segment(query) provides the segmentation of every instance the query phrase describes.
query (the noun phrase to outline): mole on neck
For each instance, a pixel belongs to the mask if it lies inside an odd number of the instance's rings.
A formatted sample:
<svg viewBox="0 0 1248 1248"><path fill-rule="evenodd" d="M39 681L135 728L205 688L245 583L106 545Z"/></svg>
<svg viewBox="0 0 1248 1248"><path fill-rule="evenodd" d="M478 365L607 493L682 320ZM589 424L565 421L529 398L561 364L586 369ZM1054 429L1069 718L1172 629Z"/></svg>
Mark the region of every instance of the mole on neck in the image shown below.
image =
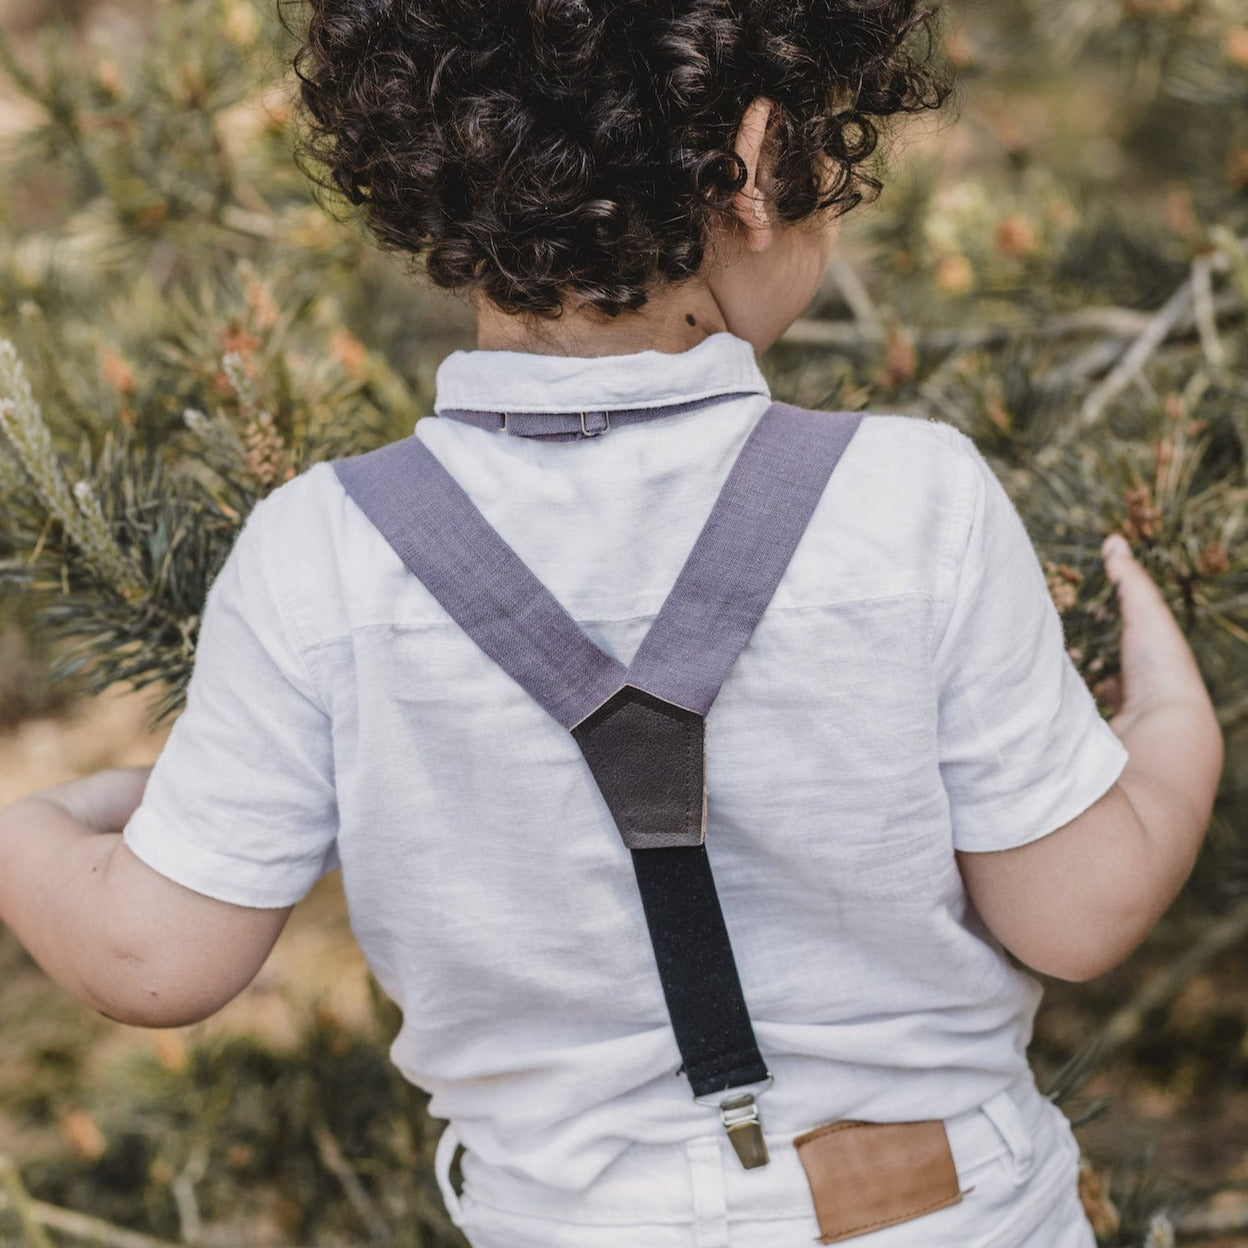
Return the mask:
<svg viewBox="0 0 1248 1248"><path fill-rule="evenodd" d="M666 353L680 353L695 347L714 333L729 332L725 317L710 291L695 284L657 291L641 309L610 317L590 307L565 307L562 315L554 320L509 314L482 298L475 300L478 324L478 349L587 357L628 354L651 350Z"/></svg>

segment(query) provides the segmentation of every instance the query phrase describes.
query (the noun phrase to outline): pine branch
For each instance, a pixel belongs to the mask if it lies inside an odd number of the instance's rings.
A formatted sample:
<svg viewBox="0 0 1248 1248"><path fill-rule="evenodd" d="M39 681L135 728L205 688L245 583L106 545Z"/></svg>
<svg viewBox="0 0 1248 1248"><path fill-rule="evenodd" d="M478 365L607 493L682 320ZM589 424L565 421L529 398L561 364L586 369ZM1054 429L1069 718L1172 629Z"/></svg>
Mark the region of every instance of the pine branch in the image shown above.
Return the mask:
<svg viewBox="0 0 1248 1248"><path fill-rule="evenodd" d="M1160 313L1149 314L1122 307L1092 307L1058 315L1037 324L1028 322L969 325L953 328L909 326L922 352L946 355L948 365L970 351L998 349L1022 340L1053 342L1097 332L1105 336L1089 348L1087 358L1067 364L1054 378L1055 389L1073 379L1095 375L1119 360L1130 342L1157 332ZM791 346L819 347L865 355L873 354L887 341L888 330L872 321L830 321L806 318L797 320L780 339ZM1207 337L1217 338L1219 322L1240 320L1248 310L1244 299L1230 292L1207 298L1197 310L1185 302L1165 320L1163 336L1151 349L1166 341L1198 330L1204 343ZM1198 263L1207 280L1209 273L1228 271L1224 261L1200 256Z"/></svg>
<svg viewBox="0 0 1248 1248"><path fill-rule="evenodd" d="M59 352L55 340L42 309L33 301L25 300L18 309L22 331L26 340L33 348L35 368L43 384L43 393L60 419L84 433L93 432L97 425L72 392L65 374L65 363Z"/></svg>
<svg viewBox="0 0 1248 1248"><path fill-rule="evenodd" d="M1085 430L1100 420L1109 404L1139 375L1149 360L1192 307L1194 281L1190 276L1151 319L1147 327L1137 338L1121 361L1110 374L1085 400L1081 408L1079 426Z"/></svg>
<svg viewBox="0 0 1248 1248"><path fill-rule="evenodd" d="M34 1248L54 1248L45 1233L49 1230L100 1248L185 1248L185 1243L179 1244L116 1225L94 1216L24 1196L22 1203L14 1200L11 1193L0 1192L0 1213L11 1208L23 1218L23 1227Z"/></svg>
<svg viewBox="0 0 1248 1248"><path fill-rule="evenodd" d="M172 1181L171 1188L179 1218L182 1244L197 1245L202 1241L203 1227L195 1187L204 1177L207 1171L209 1156L207 1142L201 1137L194 1141L185 1165Z"/></svg>
<svg viewBox="0 0 1248 1248"><path fill-rule="evenodd" d="M29 481L49 512L89 562L102 582L111 586L127 601L141 595L143 586L131 561L122 553L109 530L89 482L79 481L70 488L54 449L52 438L12 342L0 339L0 429L18 463L24 468Z"/></svg>
<svg viewBox="0 0 1248 1248"><path fill-rule="evenodd" d="M30 1244L30 1248L54 1248L35 1209L34 1205L22 1182L18 1168L10 1158L0 1154L0 1186L9 1206L15 1211L24 1233Z"/></svg>
<svg viewBox="0 0 1248 1248"><path fill-rule="evenodd" d="M1179 1219L1175 1228L1178 1238L1184 1242L1189 1242L1248 1231L1248 1200L1234 1205L1221 1205L1192 1212Z"/></svg>
<svg viewBox="0 0 1248 1248"><path fill-rule="evenodd" d="M1049 340L1098 332L1108 334L1117 339L1133 337L1146 329L1152 318L1147 314L1121 307L1090 307L1058 315L1037 325L1033 323L976 325L954 328L911 326L923 347L939 353L966 351L975 349L1000 347L1020 336ZM887 330L871 323L835 321L800 318L783 334L782 341L796 345L867 350L886 340Z"/></svg>
<svg viewBox="0 0 1248 1248"><path fill-rule="evenodd" d="M321 1119L310 1125L319 1160L339 1181L351 1204L368 1229L370 1243L386 1248L394 1243L394 1234L358 1177L347 1161L328 1123Z"/></svg>

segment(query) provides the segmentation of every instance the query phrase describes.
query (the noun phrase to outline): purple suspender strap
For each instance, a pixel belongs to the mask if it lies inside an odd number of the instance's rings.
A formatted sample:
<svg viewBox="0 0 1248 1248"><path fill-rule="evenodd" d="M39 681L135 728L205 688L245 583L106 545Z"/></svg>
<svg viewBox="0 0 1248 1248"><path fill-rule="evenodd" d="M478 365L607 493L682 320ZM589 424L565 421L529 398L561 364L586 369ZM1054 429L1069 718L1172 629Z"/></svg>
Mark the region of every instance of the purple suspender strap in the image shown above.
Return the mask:
<svg viewBox="0 0 1248 1248"><path fill-rule="evenodd" d="M836 466L862 420L863 413L822 414L776 402L763 414L743 447L688 558L628 670L628 684L705 716L771 599Z"/></svg>
<svg viewBox="0 0 1248 1248"><path fill-rule="evenodd" d="M820 414L776 402L760 417L727 477L716 504L651 629L628 669L597 647L485 519L420 439L413 436L333 465L344 487L408 566L461 627L564 727L572 729L627 684L703 717L765 610L836 464L862 419L862 413Z"/></svg>
<svg viewBox="0 0 1248 1248"><path fill-rule="evenodd" d="M682 570L628 669L596 646L492 527L432 453L414 436L333 465L344 487L412 571L461 628L576 739L632 857L669 1014L693 1095L714 1099L744 1166L757 1166L768 1160L753 1094L770 1081L749 1019L705 847L704 716L761 618L842 454L862 421L862 413L816 413L776 403L759 418L735 463Z"/></svg>
<svg viewBox="0 0 1248 1248"><path fill-rule="evenodd" d="M485 519L451 475L418 438L412 436L369 453L333 462L344 488L408 567L478 646L567 729L586 717L624 684L625 667L597 647Z"/></svg>

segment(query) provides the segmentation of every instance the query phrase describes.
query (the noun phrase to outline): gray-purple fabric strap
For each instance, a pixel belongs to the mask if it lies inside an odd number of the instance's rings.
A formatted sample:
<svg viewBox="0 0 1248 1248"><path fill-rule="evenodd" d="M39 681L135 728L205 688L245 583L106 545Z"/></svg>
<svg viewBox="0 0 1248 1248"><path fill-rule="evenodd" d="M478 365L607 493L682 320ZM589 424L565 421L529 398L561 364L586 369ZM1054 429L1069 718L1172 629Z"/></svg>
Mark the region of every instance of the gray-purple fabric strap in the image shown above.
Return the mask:
<svg viewBox="0 0 1248 1248"><path fill-rule="evenodd" d="M437 459L415 435L361 456L335 461L334 468L349 493L406 564L477 644L563 726L572 729L626 684L704 716L769 603L835 467L862 420L862 413L815 413L777 402L767 409L750 434L676 582L628 669L596 646L488 522Z"/></svg>
<svg viewBox="0 0 1248 1248"><path fill-rule="evenodd" d="M363 455L333 462L344 487L404 562L477 645L565 727L570 728L607 700L624 683L625 667L591 642L578 625L494 529L423 442L414 435Z"/></svg>
<svg viewBox="0 0 1248 1248"><path fill-rule="evenodd" d="M764 413L739 454L710 515L674 585L627 671L626 683L705 716L768 605L835 468L863 418L863 413L820 414L777 402Z"/></svg>

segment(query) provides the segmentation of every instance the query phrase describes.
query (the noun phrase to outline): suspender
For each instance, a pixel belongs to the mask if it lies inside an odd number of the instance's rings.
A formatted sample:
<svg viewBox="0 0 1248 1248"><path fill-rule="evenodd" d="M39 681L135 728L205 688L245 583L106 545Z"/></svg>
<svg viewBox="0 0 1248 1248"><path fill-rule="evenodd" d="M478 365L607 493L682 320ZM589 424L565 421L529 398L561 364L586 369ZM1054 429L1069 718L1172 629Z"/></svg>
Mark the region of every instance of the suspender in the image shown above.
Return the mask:
<svg viewBox="0 0 1248 1248"><path fill-rule="evenodd" d="M732 468L704 528L646 637L628 668L596 646L487 521L420 439L414 436L333 464L343 486L408 567L471 638L575 738L632 858L666 1002L686 1075L697 1100L711 1097L746 1168L768 1162L754 1097L771 1081L754 1036L707 856L704 739L705 716L770 601L836 465L862 420L862 413L816 413L776 403L761 416Z"/></svg>

